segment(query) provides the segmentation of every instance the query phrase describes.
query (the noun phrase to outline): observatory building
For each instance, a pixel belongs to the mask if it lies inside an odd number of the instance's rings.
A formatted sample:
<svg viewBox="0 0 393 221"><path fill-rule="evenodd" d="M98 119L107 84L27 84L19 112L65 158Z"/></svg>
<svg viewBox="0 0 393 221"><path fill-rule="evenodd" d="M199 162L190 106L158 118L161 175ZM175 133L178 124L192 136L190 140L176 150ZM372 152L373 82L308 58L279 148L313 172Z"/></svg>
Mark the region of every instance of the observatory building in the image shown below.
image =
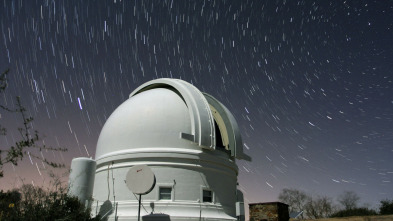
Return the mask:
<svg viewBox="0 0 393 221"><path fill-rule="evenodd" d="M242 194L237 188L238 168L235 159L251 160L251 158L243 153L243 145L239 129L235 119L228 109L211 95L203 93L191 84L179 79L158 79L147 82L133 91L127 100L114 111L103 126L97 145L95 159L77 158L72 161L69 182L69 194L76 196L90 208L93 216L99 215L106 220L138 220L139 198L141 197L140 220L164 220L181 221L204 220L209 221L244 220L244 207ZM133 177L128 176L131 169L143 165L149 166L154 175L154 180L137 177L139 185L145 185L148 190L142 197L129 189L130 182L134 182Z"/></svg>

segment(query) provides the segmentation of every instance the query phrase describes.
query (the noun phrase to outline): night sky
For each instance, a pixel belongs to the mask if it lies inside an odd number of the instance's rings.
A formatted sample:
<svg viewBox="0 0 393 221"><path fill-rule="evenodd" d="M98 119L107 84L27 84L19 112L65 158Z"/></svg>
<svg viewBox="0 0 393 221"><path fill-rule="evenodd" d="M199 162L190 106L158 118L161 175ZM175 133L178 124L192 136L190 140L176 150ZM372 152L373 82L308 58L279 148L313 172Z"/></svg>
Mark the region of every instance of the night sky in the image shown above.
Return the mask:
<svg viewBox="0 0 393 221"><path fill-rule="evenodd" d="M20 95L23 103L34 118L33 127L42 134L45 145L67 147L69 152L33 151L36 155L69 165L73 157L94 157L96 143L103 124L116 107L120 105L136 87L152 79L167 77L183 79L217 98L232 111L240 126L246 153L254 158L252 162L238 161L240 187L245 194L246 203L276 201L281 188L296 188L313 195L326 195L334 199L345 190L354 190L361 198L361 204L377 207L380 200L393 198L393 2L385 0L367 1L284 1L185 1L181 0L157 1L129 1L121 0L103 1L1 0L0 5L0 71L10 68L8 89L0 99L1 104L12 106L15 102L15 96ZM50 181L45 174L48 168L38 159L26 157L18 167L6 166L5 178L0 179L1 189L24 183L46 184ZM8 128L8 135L0 137L1 149L8 147L20 137L15 127L22 125L19 116L2 112L0 123Z"/></svg>

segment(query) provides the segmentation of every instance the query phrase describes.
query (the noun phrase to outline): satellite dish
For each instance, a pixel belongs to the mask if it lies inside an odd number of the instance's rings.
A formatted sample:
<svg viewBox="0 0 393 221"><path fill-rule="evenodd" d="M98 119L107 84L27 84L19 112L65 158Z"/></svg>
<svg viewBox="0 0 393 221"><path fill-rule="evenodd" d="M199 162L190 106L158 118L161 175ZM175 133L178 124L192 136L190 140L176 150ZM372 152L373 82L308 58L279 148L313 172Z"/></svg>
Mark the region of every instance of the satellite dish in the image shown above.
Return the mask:
<svg viewBox="0 0 393 221"><path fill-rule="evenodd" d="M155 184L155 176L151 169L146 165L136 165L138 166L134 166L127 172L126 179L126 184L130 191L131 190L134 194L143 195L148 193L154 188Z"/></svg>

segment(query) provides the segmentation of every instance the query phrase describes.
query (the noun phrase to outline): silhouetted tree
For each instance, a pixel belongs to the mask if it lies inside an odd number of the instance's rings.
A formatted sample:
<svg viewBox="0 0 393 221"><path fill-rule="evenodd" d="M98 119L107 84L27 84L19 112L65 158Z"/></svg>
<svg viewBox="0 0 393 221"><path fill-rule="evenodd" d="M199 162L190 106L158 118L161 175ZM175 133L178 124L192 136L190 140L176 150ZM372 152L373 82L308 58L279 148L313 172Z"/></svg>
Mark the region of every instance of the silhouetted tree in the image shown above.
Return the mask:
<svg viewBox="0 0 393 221"><path fill-rule="evenodd" d="M305 192L298 190L294 189L290 189L284 188L279 195L279 200L289 205L289 208L290 212L299 212L304 210L305 205L310 198Z"/></svg>
<svg viewBox="0 0 393 221"><path fill-rule="evenodd" d="M381 204L379 208L379 213L382 215L386 215L393 214L393 200L389 201L390 200L383 200L380 202Z"/></svg>
<svg viewBox="0 0 393 221"><path fill-rule="evenodd" d="M354 209L357 207L358 202L360 199L360 198L355 192L351 191L344 191L338 198L338 202L343 206L345 210L349 210Z"/></svg>
<svg viewBox="0 0 393 221"><path fill-rule="evenodd" d="M333 212L333 204L331 199L325 196L317 196L314 200L311 196L305 205L304 210L305 208L305 212L308 217L313 219L326 218L330 216Z"/></svg>
<svg viewBox="0 0 393 221"><path fill-rule="evenodd" d="M7 193L0 192L0 220L70 220L99 220L99 217L91 218L90 210L85 208L76 197L72 197L67 195L64 188L59 189L55 191L53 190L44 190L40 187L36 187L30 184L24 185L21 188L6 192ZM15 196L13 201L11 196Z"/></svg>
<svg viewBox="0 0 393 221"><path fill-rule="evenodd" d="M9 107L0 103L0 110L11 113L18 114L21 120L21 126L17 129L20 135L20 140L13 145L7 148L0 150L0 178L4 176L3 165L10 163L16 166L28 153L32 157L40 160L49 165L53 167L63 167L64 165L59 163L53 162L34 154L34 152L30 152L29 149L44 150L65 151L68 149L62 148L58 148L48 147L44 145L38 145L37 143L41 138L38 131L31 132L31 124L34 118L27 116L25 107L21 104L21 99L18 95L16 98L16 107ZM10 71L8 69L1 74L0 75L0 96L4 93L8 85L7 82L7 75ZM0 136L7 136L7 129L0 124Z"/></svg>

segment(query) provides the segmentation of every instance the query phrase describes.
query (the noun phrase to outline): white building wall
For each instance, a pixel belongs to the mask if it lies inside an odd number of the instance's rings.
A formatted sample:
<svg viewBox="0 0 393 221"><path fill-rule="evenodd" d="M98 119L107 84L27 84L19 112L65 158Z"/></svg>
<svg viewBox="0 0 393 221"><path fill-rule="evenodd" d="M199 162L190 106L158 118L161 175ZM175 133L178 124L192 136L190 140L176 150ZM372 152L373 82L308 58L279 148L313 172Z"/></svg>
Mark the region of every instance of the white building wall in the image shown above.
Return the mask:
<svg viewBox="0 0 393 221"><path fill-rule="evenodd" d="M83 205L90 206L93 191L96 166L96 162L90 158L79 157L81 158L74 158L71 163L71 165L68 186L68 195L78 197Z"/></svg>
<svg viewBox="0 0 393 221"><path fill-rule="evenodd" d="M125 178L128 171L133 165L142 164L148 165L156 175L156 185L150 193L142 196L142 200L143 206L141 210L141 216L147 215L153 212L156 214L164 213L170 216L170 220L186 220L204 218L210 218L204 220L236 220L236 210L235 206L236 202L237 167L235 163L230 161L226 153L219 151L211 151L207 150L190 152L185 149L177 149L177 151L161 153L162 152L140 153L134 152L130 154L126 154L109 157L98 161L93 197L96 201L93 203L92 214L101 211L101 215L105 214L111 207L105 209L101 208L103 203L109 198L108 205L112 205L113 210L110 214L109 219L114 220L116 214L119 218L126 218L129 220L136 220L138 211L138 196L134 196L127 187L125 182ZM172 200L158 200L159 194L159 186L172 187ZM202 203L202 191L205 187L213 192L213 203ZM123 162L121 158L129 159ZM117 202L117 213L115 206Z"/></svg>

